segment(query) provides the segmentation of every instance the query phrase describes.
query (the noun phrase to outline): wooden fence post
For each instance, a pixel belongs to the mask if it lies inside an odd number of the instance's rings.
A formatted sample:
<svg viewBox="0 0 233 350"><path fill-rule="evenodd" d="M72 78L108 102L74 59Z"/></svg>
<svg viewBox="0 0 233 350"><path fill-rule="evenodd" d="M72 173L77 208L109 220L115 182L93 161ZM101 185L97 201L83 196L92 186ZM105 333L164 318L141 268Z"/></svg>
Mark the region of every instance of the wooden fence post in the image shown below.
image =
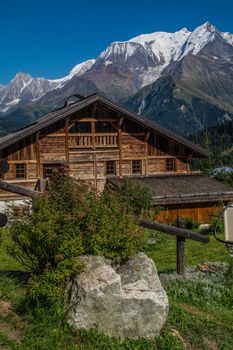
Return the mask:
<svg viewBox="0 0 233 350"><path fill-rule="evenodd" d="M185 266L185 238L180 236L177 236L177 274L182 275L184 274ZM179 218L178 216L177 221L177 227L184 229L186 228L186 223L185 219Z"/></svg>
<svg viewBox="0 0 233 350"><path fill-rule="evenodd" d="M149 221L140 219L138 221L140 226L150 229L163 232L168 233L177 237L177 273L181 275L184 274L185 250L185 239L193 239L191 240L207 243L211 240L208 236L197 233L186 229L186 224L185 220L181 218L177 218L177 226L179 227L171 226L170 226L166 224L162 224L158 222Z"/></svg>

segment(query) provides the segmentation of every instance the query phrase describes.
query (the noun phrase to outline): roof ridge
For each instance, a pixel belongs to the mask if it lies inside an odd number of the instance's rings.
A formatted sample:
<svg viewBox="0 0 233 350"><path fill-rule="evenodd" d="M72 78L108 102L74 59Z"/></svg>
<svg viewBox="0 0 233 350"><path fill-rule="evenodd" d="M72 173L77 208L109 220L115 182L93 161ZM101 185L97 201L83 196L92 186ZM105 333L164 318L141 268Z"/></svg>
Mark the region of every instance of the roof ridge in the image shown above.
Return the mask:
<svg viewBox="0 0 233 350"><path fill-rule="evenodd" d="M11 133L0 139L0 149L2 149L17 141L38 131L42 128L52 124L67 116L74 111L79 110L94 102L100 101L124 113L129 117L146 127L151 128L155 131L175 141L180 143L196 152L205 157L209 157L209 152L201 147L182 137L165 128L154 122L126 109L120 104L97 92L77 102L70 105L65 106L60 109L52 111L40 118L37 122L17 131Z"/></svg>

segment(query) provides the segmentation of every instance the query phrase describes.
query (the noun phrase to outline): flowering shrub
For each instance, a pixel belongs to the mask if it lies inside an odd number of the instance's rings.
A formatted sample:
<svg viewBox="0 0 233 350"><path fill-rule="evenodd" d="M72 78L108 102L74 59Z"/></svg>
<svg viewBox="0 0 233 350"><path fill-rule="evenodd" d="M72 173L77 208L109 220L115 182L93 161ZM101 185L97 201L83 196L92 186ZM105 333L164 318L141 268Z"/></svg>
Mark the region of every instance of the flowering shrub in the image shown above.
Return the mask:
<svg viewBox="0 0 233 350"><path fill-rule="evenodd" d="M80 272L82 268L82 263L79 256L85 254L102 255L116 263L120 263L141 249L144 241L142 232L136 222L134 217L123 204L121 198L113 193L107 192L99 196L82 184L76 182L61 172L57 172L52 176L49 193L39 198L33 199L31 210L25 210L23 216L21 210L19 215L14 210L14 217L10 230L12 241L9 251L25 268L33 273L31 288L31 295L35 298L43 298L51 301L61 296L67 283L75 273Z"/></svg>

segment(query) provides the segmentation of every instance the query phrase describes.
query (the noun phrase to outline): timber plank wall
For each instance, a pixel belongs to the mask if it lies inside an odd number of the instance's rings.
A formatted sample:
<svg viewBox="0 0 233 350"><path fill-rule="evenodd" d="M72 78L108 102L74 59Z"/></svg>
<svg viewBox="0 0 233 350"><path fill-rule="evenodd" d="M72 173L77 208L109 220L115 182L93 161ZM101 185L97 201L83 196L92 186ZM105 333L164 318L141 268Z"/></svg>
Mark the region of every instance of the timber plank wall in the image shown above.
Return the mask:
<svg viewBox="0 0 233 350"><path fill-rule="evenodd" d="M191 157L190 150L183 145L136 123L128 120L126 116L106 108L93 104L38 132L12 145L1 151L0 158L9 161L9 171L1 177L6 181L22 185L34 189L38 178L46 178L46 166L55 167L63 164L67 165L70 176L86 181L99 191L103 189L107 177L113 177L150 176L163 173L189 173L188 161ZM15 195L0 190L0 198L11 198ZM110 162L111 168L107 174L106 164ZM21 168L16 164L22 164ZM17 171L21 171L20 177Z"/></svg>

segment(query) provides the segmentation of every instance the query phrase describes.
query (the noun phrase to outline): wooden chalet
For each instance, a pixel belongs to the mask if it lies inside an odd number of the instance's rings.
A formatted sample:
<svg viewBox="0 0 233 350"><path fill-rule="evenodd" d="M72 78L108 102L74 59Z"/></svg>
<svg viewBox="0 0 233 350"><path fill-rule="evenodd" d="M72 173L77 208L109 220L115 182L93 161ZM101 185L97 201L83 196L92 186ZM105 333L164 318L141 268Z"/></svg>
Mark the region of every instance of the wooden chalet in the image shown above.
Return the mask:
<svg viewBox="0 0 233 350"><path fill-rule="evenodd" d="M167 185L162 179L173 178L173 187L179 175L186 178L192 188L192 178L190 174L189 161L192 157L201 158L208 158L208 152L200 147L173 133L155 123L128 111L118 104L98 94L94 94L86 98L82 98L77 102L69 104L46 115L33 124L23 129L12 133L0 139L0 158L8 161L9 169L2 177L3 181L35 189L38 179L44 179L49 178L55 168L66 165L70 176L85 181L98 191L103 189L107 180L126 177L141 178L141 181L148 181L153 178L159 178L160 182L153 182L159 196ZM0 190L0 200L20 199L12 193ZM218 202L224 200L223 196L219 196L215 202L211 202L210 207L216 206ZM171 205L181 205L180 201L173 198ZM205 211L202 202L198 202L199 209ZM193 204L193 197L188 205ZM179 190L182 195L182 185ZM165 205L169 205L168 198Z"/></svg>

